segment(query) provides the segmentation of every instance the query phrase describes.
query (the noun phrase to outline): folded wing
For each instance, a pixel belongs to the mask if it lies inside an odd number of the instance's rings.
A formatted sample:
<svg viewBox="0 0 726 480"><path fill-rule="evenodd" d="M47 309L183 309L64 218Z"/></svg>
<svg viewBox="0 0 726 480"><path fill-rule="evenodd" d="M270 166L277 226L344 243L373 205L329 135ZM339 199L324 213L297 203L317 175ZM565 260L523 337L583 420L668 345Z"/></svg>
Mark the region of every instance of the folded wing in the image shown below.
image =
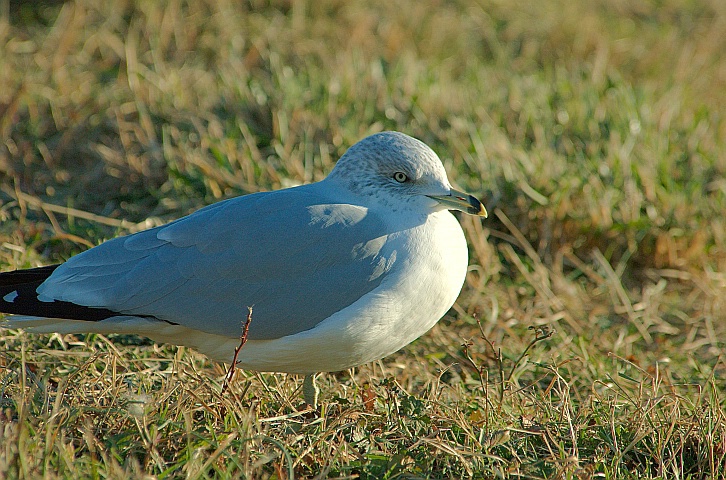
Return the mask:
<svg viewBox="0 0 726 480"><path fill-rule="evenodd" d="M332 203L318 193L314 185L244 196L218 203L169 224L125 237L116 238L72 258L57 268L37 289L39 299L45 302L60 301L88 307L101 308L127 315L152 317L211 333L233 337L239 336L249 305L254 309L248 339L272 339L308 330L332 314L348 306L377 287L395 264L397 252L386 234L386 227L378 217L363 207Z"/></svg>

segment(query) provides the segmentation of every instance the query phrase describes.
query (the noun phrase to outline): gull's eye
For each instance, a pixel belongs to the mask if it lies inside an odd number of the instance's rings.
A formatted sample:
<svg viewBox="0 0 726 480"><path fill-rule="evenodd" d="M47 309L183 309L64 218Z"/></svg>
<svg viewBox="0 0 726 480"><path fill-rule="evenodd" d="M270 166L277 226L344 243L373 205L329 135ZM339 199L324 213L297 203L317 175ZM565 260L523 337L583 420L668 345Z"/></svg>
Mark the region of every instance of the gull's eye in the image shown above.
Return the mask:
<svg viewBox="0 0 726 480"><path fill-rule="evenodd" d="M408 177L405 173L401 172L395 172L393 176L393 179L398 182L401 183L408 181Z"/></svg>

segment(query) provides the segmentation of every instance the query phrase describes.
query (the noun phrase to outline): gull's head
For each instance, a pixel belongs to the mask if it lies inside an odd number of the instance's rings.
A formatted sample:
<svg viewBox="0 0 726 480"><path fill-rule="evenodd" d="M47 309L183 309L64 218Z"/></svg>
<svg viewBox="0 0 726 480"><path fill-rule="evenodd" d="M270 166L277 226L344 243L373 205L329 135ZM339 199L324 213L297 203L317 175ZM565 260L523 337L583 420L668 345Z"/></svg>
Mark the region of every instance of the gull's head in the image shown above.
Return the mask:
<svg viewBox="0 0 726 480"><path fill-rule="evenodd" d="M377 204L393 211L405 209L426 213L443 210L457 210L486 217L486 211L481 203L471 195L452 189L442 162L433 150L421 141L404 134L392 131L374 134L353 145L339 160L327 179L336 182L344 188L359 196L370 197L371 204Z"/></svg>

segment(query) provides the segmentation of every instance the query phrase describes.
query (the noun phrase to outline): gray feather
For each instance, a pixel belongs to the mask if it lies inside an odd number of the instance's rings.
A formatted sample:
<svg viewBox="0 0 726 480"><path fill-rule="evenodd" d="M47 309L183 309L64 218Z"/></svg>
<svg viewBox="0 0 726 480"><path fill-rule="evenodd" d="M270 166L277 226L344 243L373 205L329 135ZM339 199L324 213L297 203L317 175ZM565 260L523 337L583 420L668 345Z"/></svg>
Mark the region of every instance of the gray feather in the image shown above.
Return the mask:
<svg viewBox="0 0 726 480"><path fill-rule="evenodd" d="M119 237L72 258L58 268L37 290L43 298L61 300L87 306L105 308L128 315L150 316L206 332L233 337L239 336L250 305L254 309L248 339L273 339L311 329L324 319L348 306L379 285L396 260L396 251L387 241L390 231L378 216L362 207L331 202L320 194L320 183L286 190L249 195L218 203L169 224L125 237Z"/></svg>

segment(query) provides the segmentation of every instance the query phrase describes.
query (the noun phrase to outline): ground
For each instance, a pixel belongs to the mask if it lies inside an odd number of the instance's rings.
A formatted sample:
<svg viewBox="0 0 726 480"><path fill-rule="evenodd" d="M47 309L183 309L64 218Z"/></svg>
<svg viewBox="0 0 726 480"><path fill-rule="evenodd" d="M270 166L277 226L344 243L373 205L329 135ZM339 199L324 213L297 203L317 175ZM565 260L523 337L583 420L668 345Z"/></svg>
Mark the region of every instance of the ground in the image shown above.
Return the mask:
<svg viewBox="0 0 726 480"><path fill-rule="evenodd" d="M403 350L379 362L321 378L321 415L301 412L301 377L238 371L223 396L225 368L192 351L131 336L39 335L0 330L0 478L503 478L722 478L726 473L726 374L723 359L726 330L726 4L720 0L552 1L355 2L111 1L0 1L0 265L2 271L56 263L113 236L166 222L222 198L320 180L349 145L377 130L396 129L422 139L439 153L455 186L480 196L491 214L488 220L460 217L470 246L470 270L457 304L432 331Z"/></svg>

